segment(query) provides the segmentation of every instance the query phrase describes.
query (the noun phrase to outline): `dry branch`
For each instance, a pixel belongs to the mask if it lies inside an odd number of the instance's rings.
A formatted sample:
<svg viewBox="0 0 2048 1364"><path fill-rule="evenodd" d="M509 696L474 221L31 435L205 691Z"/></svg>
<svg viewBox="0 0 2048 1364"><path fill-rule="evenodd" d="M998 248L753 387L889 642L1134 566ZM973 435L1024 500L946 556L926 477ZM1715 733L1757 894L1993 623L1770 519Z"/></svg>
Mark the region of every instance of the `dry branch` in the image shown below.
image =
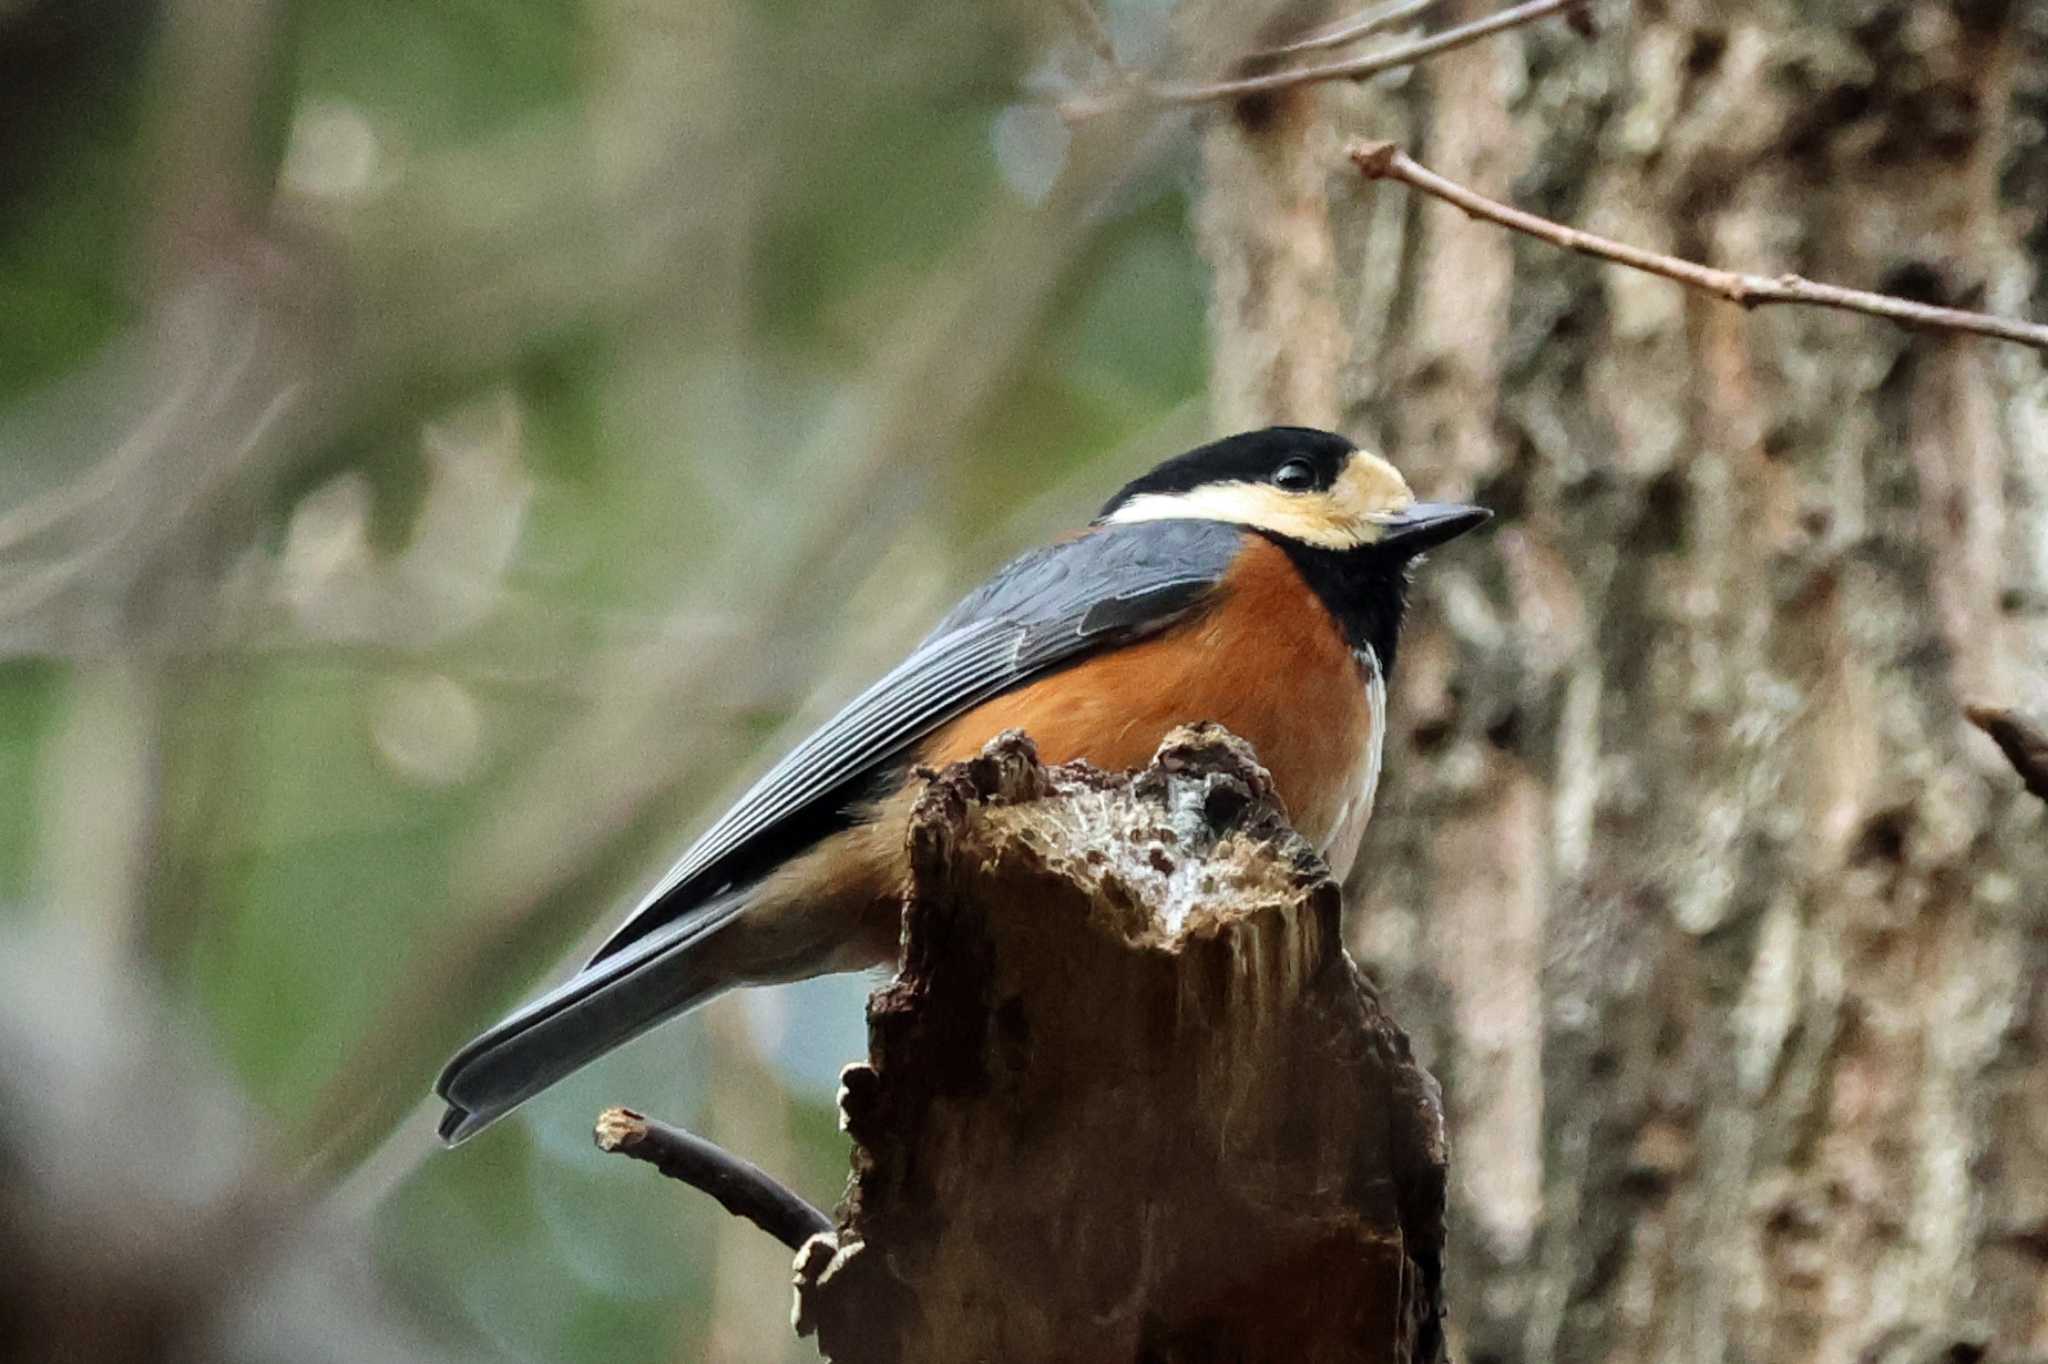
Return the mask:
<svg viewBox="0 0 2048 1364"><path fill-rule="evenodd" d="M1367 179L1393 179L1457 207L1473 218L1503 226L1569 250L1650 273L1723 298L1747 308L1773 304L1795 304L1833 308L1879 317L1907 327L1993 337L2048 350L2048 326L1971 311L1930 305L1883 294L1818 283L1790 273L1772 277L1723 270L1622 243L1550 220L1486 197L1419 164L1392 142L1376 142L1357 145L1348 154Z"/></svg>
<svg viewBox="0 0 2048 1364"><path fill-rule="evenodd" d="M836 1236L814 1239L799 1257L797 1323L833 1361L1118 1360L1430 1361L1441 1357L1439 1278L1446 1156L1438 1091L1341 947L1338 888L1275 807L1269 778L1244 745L1218 728L1176 730L1147 771L1113 777L1083 765L1046 769L1022 735L1002 735L977 759L934 775L912 821L912 873L899 978L870 1001L870 1061L845 1071L842 1109L854 1146L854 1177Z"/></svg>
<svg viewBox="0 0 2048 1364"><path fill-rule="evenodd" d="M1350 44L1419 17L1438 4L1441 0L1394 0L1394 3L1377 6L1286 43L1263 50L1255 55L1261 58L1273 58L1329 49Z"/></svg>
<svg viewBox="0 0 2048 1364"><path fill-rule="evenodd" d="M1188 83L1133 83L1114 92L1071 99L1058 106L1063 117L1075 122L1133 105L1182 106L1237 100L1335 80L1356 81L1421 61L1539 20L1581 9L1590 0L1529 0L1522 4L1415 41L1339 61L1292 68L1226 80Z"/></svg>
<svg viewBox="0 0 2048 1364"><path fill-rule="evenodd" d="M794 1251L813 1236L831 1231L831 1222L822 1212L758 1167L693 1134L620 1106L601 1113L593 1133L597 1148L651 1164L663 1175L709 1194L734 1216L745 1218Z"/></svg>
<svg viewBox="0 0 2048 1364"><path fill-rule="evenodd" d="M2048 733L2013 710L1986 705L1972 705L1966 708L1966 718L1994 741L2022 779L2027 791L2048 802Z"/></svg>

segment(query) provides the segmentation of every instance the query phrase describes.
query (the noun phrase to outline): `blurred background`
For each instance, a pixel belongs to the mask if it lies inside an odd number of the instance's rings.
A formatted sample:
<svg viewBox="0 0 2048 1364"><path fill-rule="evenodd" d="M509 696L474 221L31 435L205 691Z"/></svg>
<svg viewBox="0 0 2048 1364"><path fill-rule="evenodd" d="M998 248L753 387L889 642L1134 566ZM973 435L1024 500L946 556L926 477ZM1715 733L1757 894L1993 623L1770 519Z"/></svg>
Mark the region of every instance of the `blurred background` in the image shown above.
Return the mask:
<svg viewBox="0 0 2048 1364"><path fill-rule="evenodd" d="M1712 263L2048 317L2048 20L2028 4L1596 2L1587 34L1554 19L1386 76L1258 101L1063 119L1052 101L1114 89L1129 71L1199 79L1342 8L1119 1L972 6L696 0L0 0L0 1264L0 1358L791 1360L786 1254L703 1199L592 1149L596 1111L625 1102L726 1143L829 1207L846 1173L831 1106L837 1067L863 1053L862 978L731 997L592 1068L453 1155L434 1149L426 1087L448 1051L572 957L754 771L891 661L970 583L1016 550L1078 522L1134 471L1218 431L1279 419L1338 426L1402 463L1421 492L1495 505L1501 530L1427 570L1398 680L1387 788L1354 886L1356 947L1449 1089L1455 1150L1453 1354L1472 1359L2048 1359L2048 829L1960 705L2048 696L2048 382L2034 353L1810 312L1745 313L1508 237L1349 171L1346 136L1390 137L1494 196ZM1491 10L1446 0L1373 40L1390 44Z"/></svg>
<svg viewBox="0 0 2048 1364"><path fill-rule="evenodd" d="M1055 10L702 2L31 3L0 6L0 872L11 964L24 968L22 1042L63 1076L98 1070L113 1123L141 1127L133 1150L100 1153L168 1203L208 1209L222 1154L194 1173L148 1134L167 1095L130 1089L172 1047L241 1115L236 1143L288 1201L310 1186L358 1236L398 1315L457 1355L538 1360L816 1357L788 1332L788 1255L702 1198L592 1149L595 1112L626 1101L725 1141L830 1207L846 1174L831 1104L839 1065L864 1054L863 979L732 999L593 1070L455 1156L436 1152L422 1101L448 1049L542 980L778 748L894 660L977 575L1053 529L1077 523L1140 465L1204 435L1202 283L1185 216L1186 148L1071 170L1064 125L1029 89L1081 54ZM105 1009L104 1055L72 1055L81 1007ZM395 1357L340 1335L330 1358Z"/></svg>

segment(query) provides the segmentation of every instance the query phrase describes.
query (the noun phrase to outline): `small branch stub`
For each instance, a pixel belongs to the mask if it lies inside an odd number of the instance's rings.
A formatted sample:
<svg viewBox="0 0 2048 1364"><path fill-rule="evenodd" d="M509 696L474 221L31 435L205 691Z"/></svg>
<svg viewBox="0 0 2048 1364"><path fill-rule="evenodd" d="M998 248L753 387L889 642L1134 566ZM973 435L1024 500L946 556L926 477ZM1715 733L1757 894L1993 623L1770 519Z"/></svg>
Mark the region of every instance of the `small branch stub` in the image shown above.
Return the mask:
<svg viewBox="0 0 2048 1364"><path fill-rule="evenodd" d="M625 1155L652 1165L664 1175L709 1194L731 1214L748 1219L793 1251L802 1247L809 1238L830 1230L831 1224L822 1212L754 1165L693 1134L649 1118L628 1108L614 1107L599 1115L593 1135L599 1150Z"/></svg>
<svg viewBox="0 0 2048 1364"><path fill-rule="evenodd" d="M2023 781L2027 790L2044 801L2048 801L2048 732L2014 710L1976 703L1966 708L1967 719L1994 741Z"/></svg>
<svg viewBox="0 0 2048 1364"><path fill-rule="evenodd" d="M855 1170L836 1236L809 1242L798 1260L796 1322L837 1363L981 1361L1432 1361L1441 1357L1440 1283L1446 1156L1439 1092L1340 945L1339 892L1312 851L1286 827L1267 775L1240 740L1209 726L1175 731L1146 771L1113 777L1081 764L1047 769L1022 735L1000 736L976 759L932 774L913 819L901 973L870 1001L870 1062L848 1069L842 1103Z"/></svg>

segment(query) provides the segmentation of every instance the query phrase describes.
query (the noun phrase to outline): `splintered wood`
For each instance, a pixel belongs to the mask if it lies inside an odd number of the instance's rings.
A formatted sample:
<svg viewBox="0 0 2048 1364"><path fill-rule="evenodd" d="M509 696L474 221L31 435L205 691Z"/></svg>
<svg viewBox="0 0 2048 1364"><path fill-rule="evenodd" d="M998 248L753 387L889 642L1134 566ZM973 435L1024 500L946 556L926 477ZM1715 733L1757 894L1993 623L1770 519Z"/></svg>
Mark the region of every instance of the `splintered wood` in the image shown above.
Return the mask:
<svg viewBox="0 0 2048 1364"><path fill-rule="evenodd" d="M902 971L870 1001L870 1062L847 1068L842 1104L855 1171L836 1234L814 1238L797 1257L797 1324L838 1364L890 1361L1430 1361L1441 1357L1439 1274L1446 1160L1439 1092L1340 945L1339 892L1310 848L1287 827L1267 774L1233 735L1210 726L1174 731L1146 771L1113 777L1083 765L1044 768L1027 738L1006 733L975 759L933 774L914 817Z"/></svg>

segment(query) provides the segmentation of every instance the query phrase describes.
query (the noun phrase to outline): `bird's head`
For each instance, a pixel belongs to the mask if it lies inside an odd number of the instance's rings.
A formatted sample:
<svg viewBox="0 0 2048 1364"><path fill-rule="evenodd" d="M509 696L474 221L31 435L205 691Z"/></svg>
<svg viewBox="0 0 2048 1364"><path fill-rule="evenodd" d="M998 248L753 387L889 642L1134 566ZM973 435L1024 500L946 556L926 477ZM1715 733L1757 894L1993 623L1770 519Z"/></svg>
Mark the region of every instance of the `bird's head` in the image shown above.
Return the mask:
<svg viewBox="0 0 2048 1364"><path fill-rule="evenodd" d="M1098 522L1113 523L1173 519L1208 519L1240 525L1317 550L1338 552L1369 551L1377 558L1404 561L1483 523L1491 514L1484 508L1464 504L1417 501L1400 473L1390 463L1334 433L1305 427L1272 427L1227 437L1168 460L1122 489L1100 512Z"/></svg>

